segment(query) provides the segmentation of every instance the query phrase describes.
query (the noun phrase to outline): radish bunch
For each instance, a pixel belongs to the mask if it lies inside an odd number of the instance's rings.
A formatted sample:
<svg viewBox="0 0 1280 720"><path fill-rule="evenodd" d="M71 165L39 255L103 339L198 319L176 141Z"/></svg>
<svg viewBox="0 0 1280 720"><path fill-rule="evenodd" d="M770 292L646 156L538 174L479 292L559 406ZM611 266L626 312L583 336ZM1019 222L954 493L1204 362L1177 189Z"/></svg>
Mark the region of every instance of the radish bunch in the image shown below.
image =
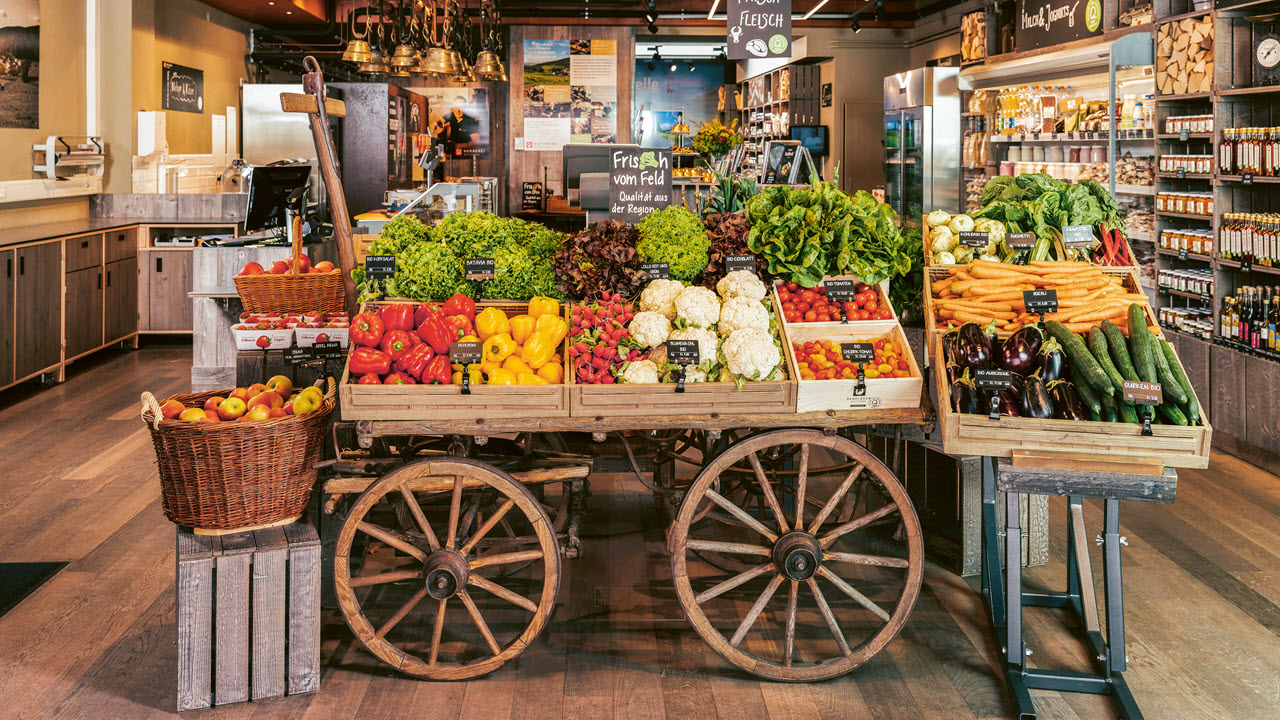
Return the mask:
<svg viewBox="0 0 1280 720"><path fill-rule="evenodd" d="M571 328L569 352L577 384L613 384L623 364L647 356L631 337L626 325L635 315L635 307L620 294L615 294L605 291L599 301L575 305L571 311Z"/></svg>

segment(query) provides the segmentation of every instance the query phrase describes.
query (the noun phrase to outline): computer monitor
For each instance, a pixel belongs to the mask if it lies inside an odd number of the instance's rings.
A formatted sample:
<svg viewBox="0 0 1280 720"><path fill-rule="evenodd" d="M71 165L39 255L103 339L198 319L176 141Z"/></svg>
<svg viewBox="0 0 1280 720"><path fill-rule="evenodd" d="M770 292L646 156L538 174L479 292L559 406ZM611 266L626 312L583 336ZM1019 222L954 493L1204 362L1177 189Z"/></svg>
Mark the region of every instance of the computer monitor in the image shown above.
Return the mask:
<svg viewBox="0 0 1280 720"><path fill-rule="evenodd" d="M564 145L562 151L562 172L566 199L570 190L578 190L581 186L581 176L585 173L608 173L610 169L610 154L615 150L621 148L637 148L635 144L597 143L587 144L576 143Z"/></svg>
<svg viewBox="0 0 1280 720"><path fill-rule="evenodd" d="M247 233L283 226L285 222L285 212L288 197L296 190L308 184L312 167L306 163L296 163L279 165L253 166L249 181L247 207L243 231Z"/></svg>
<svg viewBox="0 0 1280 720"><path fill-rule="evenodd" d="M790 139L799 141L813 155L824 155L828 154L827 145L827 127L823 125L791 125L790 130Z"/></svg>

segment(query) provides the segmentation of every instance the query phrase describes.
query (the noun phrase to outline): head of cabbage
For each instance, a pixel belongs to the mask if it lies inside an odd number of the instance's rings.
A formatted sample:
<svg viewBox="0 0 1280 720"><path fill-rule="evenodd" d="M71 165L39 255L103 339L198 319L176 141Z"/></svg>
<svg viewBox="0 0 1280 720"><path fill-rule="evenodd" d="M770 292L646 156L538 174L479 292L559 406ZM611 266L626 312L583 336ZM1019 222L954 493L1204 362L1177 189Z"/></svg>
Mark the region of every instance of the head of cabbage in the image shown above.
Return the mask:
<svg viewBox="0 0 1280 720"><path fill-rule="evenodd" d="M929 213L926 217L926 223L931 227L944 226L951 220L951 216L947 211L941 210L936 210Z"/></svg>
<svg viewBox="0 0 1280 720"><path fill-rule="evenodd" d="M963 245L959 245L954 249L953 254L957 263L969 263L973 258L973 249L971 246Z"/></svg>
<svg viewBox="0 0 1280 720"><path fill-rule="evenodd" d="M953 233L957 234L961 232L965 232L972 231L974 227L974 220L970 216L961 214L953 216L949 221L948 226Z"/></svg>
<svg viewBox="0 0 1280 720"><path fill-rule="evenodd" d="M958 241L954 235L947 233L945 234L938 234L933 237L932 248L933 252L937 253L942 252L950 252L956 248Z"/></svg>

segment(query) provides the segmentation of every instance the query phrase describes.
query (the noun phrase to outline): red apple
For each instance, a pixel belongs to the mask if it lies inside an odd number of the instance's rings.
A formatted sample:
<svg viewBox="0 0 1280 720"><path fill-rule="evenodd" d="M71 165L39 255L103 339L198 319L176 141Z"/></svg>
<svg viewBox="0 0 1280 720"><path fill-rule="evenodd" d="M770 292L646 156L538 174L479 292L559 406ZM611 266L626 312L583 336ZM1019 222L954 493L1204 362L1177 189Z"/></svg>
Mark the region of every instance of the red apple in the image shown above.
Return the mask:
<svg viewBox="0 0 1280 720"><path fill-rule="evenodd" d="M242 276L255 275L261 275L265 272L262 266L256 262L248 262L241 270L238 274Z"/></svg>
<svg viewBox="0 0 1280 720"><path fill-rule="evenodd" d="M165 402L161 407L161 414L166 419L177 419L187 408L181 402L171 399Z"/></svg>
<svg viewBox="0 0 1280 720"><path fill-rule="evenodd" d="M288 399L293 390L293 383L289 377L281 375L277 375L269 379L266 384L266 388L277 393L283 401Z"/></svg>
<svg viewBox="0 0 1280 720"><path fill-rule="evenodd" d="M220 422L221 419L217 410L215 409L205 409L204 412L208 421L213 422Z"/></svg>
<svg viewBox="0 0 1280 720"><path fill-rule="evenodd" d="M305 273L309 271L311 267L311 262L308 256L304 253L300 253L297 259L297 266L300 273Z"/></svg>
<svg viewBox="0 0 1280 720"><path fill-rule="evenodd" d="M247 388L237 388L230 392L228 398L236 398L247 403L249 397Z"/></svg>
<svg viewBox="0 0 1280 720"><path fill-rule="evenodd" d="M199 408L187 408L178 416L178 420L190 422L200 422L209 421L205 411Z"/></svg>
<svg viewBox="0 0 1280 720"><path fill-rule="evenodd" d="M215 396L207 399L202 407L206 410L212 410L216 412L219 406L225 398Z"/></svg>
<svg viewBox="0 0 1280 720"><path fill-rule="evenodd" d="M279 260L274 262L269 270L270 274L284 274L290 272L290 262L283 260Z"/></svg>
<svg viewBox="0 0 1280 720"><path fill-rule="evenodd" d="M332 272L335 268L332 262L326 260L315 264L312 268L320 272Z"/></svg>
<svg viewBox="0 0 1280 720"><path fill-rule="evenodd" d="M221 402L218 407L218 412L222 420L231 421L236 420L243 416L247 411L247 406L244 400L234 396L226 399Z"/></svg>
<svg viewBox="0 0 1280 720"><path fill-rule="evenodd" d="M270 419L271 415L271 408L266 405L261 404L249 409L247 413L243 417L244 420L255 421L260 421Z"/></svg>
<svg viewBox="0 0 1280 720"><path fill-rule="evenodd" d="M251 409L260 405L265 405L269 408L282 408L284 403L283 399L277 392L270 390L266 390L249 399L248 407Z"/></svg>
<svg viewBox="0 0 1280 720"><path fill-rule="evenodd" d="M259 383L255 383L247 388L245 399L250 400L267 389L266 385Z"/></svg>

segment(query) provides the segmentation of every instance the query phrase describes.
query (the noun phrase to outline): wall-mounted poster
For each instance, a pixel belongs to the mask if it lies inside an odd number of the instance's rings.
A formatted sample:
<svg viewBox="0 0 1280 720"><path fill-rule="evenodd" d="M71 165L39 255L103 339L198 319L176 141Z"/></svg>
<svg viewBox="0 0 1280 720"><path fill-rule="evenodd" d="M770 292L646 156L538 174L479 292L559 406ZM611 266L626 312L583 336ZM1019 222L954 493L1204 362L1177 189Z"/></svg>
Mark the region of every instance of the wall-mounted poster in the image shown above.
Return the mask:
<svg viewBox="0 0 1280 720"><path fill-rule="evenodd" d="M832 107L833 89L833 83L825 83L821 85L821 107Z"/></svg>
<svg viewBox="0 0 1280 720"><path fill-rule="evenodd" d="M675 71L671 71L667 63L656 64L653 70L648 70L649 60L641 60L636 62L633 98L633 106L638 117L633 128L636 143L646 147L673 147L677 137L671 133L679 111L683 111L691 133L696 133L702 123L708 122L716 117L718 97L723 81L724 72L722 63L692 62L693 72L688 71L689 63L680 63ZM686 147L692 138L686 138Z"/></svg>
<svg viewBox="0 0 1280 720"><path fill-rule="evenodd" d="M490 150L490 109L488 88L448 87L417 87L410 90L427 97L428 117L426 129L438 142L444 144L448 158L487 158Z"/></svg>
<svg viewBox="0 0 1280 720"><path fill-rule="evenodd" d="M40 0L0 0L0 128L37 128L39 124L39 86Z"/></svg>
<svg viewBox="0 0 1280 720"><path fill-rule="evenodd" d="M163 110L196 113L203 113L203 70L187 67L164 61L162 65L162 78L161 89Z"/></svg>
<svg viewBox="0 0 1280 720"><path fill-rule="evenodd" d="M524 150L559 150L566 143L616 143L617 79L617 43L613 40L541 40L525 39L524 118Z"/></svg>

